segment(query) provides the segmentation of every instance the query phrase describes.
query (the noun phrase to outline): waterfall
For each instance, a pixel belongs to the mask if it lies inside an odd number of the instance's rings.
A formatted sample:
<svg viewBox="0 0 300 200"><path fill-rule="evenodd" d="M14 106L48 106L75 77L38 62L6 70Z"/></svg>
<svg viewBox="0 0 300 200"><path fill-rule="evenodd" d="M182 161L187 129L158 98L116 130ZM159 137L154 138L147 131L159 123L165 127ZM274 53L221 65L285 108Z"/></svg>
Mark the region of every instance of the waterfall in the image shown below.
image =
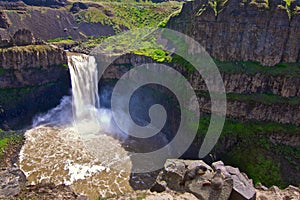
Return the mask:
<svg viewBox="0 0 300 200"><path fill-rule="evenodd" d="M72 55L68 57L68 61L71 78L72 89L73 109L74 120L77 127L81 127L82 128L80 132L93 132L98 131L100 127L99 114L99 110L100 105L98 91L98 74L97 65L94 57L86 55L81 54L79 55Z"/></svg>
<svg viewBox="0 0 300 200"><path fill-rule="evenodd" d="M86 55L81 54L79 55L73 55L68 57L70 73L71 77L72 89L74 112L76 119L80 119L88 117L92 113L87 111L90 109L94 109L99 108L98 84L98 74L97 65L94 57Z"/></svg>

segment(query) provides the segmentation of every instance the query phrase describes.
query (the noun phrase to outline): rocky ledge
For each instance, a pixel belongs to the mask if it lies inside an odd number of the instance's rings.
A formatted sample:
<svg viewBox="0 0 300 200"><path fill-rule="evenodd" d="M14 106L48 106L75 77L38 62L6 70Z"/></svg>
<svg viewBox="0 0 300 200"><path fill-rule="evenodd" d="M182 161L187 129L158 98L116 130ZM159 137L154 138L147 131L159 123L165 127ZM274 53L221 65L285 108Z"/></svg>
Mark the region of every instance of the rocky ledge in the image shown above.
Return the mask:
<svg viewBox="0 0 300 200"><path fill-rule="evenodd" d="M168 159L163 168L157 177L156 181L150 190L138 190L132 193L112 197L106 199L115 199L124 200L135 199L158 200L163 200L167 199L172 200L195 200L199 199L204 200L250 200L259 199L257 200L273 199L277 200L282 199L298 199L300 192L299 188L292 186L282 190L275 186L267 188L259 184L255 189L251 180L246 175L238 170L240 169L229 166L224 166L222 161L215 162L210 166L200 160L192 160ZM64 185L40 184L35 186L29 185L23 172L17 168L3 168L0 172L0 182L1 186L0 193L0 198L11 199L30 199L34 198L39 199L71 199L84 200L89 199L85 196L74 193L72 187Z"/></svg>

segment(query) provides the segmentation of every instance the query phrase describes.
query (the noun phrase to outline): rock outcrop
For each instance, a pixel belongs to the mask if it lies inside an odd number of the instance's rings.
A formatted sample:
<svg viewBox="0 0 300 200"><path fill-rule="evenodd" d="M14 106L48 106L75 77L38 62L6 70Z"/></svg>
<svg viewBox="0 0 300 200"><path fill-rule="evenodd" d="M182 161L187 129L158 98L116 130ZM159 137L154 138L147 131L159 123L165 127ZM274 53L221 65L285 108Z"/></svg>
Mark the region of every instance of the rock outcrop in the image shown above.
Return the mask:
<svg viewBox="0 0 300 200"><path fill-rule="evenodd" d="M171 18L166 27L185 33L190 36L200 43L208 52L211 56L222 61L257 61L264 65L272 66L280 62L296 62L300 60L300 26L299 1L294 1L291 5L287 5L284 1L234 0L223 1L211 0L197 0L184 4L182 11L178 16Z"/></svg>
<svg viewBox="0 0 300 200"><path fill-rule="evenodd" d="M22 30L18 30L13 36L12 40L14 45L20 46L24 46L28 45L33 44L35 43L35 39L33 35L30 31L25 29L20 29Z"/></svg>
<svg viewBox="0 0 300 200"><path fill-rule="evenodd" d="M232 178L233 180L233 188L230 197L230 199L237 200L248 200L255 199L256 192L254 186L253 188L253 183L251 179L250 181L246 174L240 172L238 168L235 168L231 166L224 166L224 164L221 160L212 164L214 170L220 169L224 174Z"/></svg>
<svg viewBox="0 0 300 200"><path fill-rule="evenodd" d="M38 44L42 44L44 42L40 41L36 41L36 40L33 35L32 32L26 29L20 29L11 37L10 35L9 39L2 39L1 34L0 37L0 48L3 47L7 48L8 47L18 46L22 46Z"/></svg>
<svg viewBox="0 0 300 200"><path fill-rule="evenodd" d="M273 186L269 188L261 188L257 189L257 195L256 199L259 200L266 200L270 199L275 200L288 199L293 199L298 200L300 196L300 189L294 186L291 186L291 185L286 188L282 190L280 190L277 186Z"/></svg>
<svg viewBox="0 0 300 200"><path fill-rule="evenodd" d="M73 3L73 4L70 10L73 14L80 12L81 10L85 10L88 9L88 5L84 3L80 2L77 2Z"/></svg>
<svg viewBox="0 0 300 200"><path fill-rule="evenodd" d="M168 159L165 164L163 169L158 176L156 182L150 190L158 192L163 192L167 190L173 190L181 192L188 192L193 194L199 199L205 200L210 199L214 199L225 200L229 199L236 200L250 200L255 199L256 192L252 182L246 175L242 173L236 168L229 166L225 166L221 161L212 164L213 169L202 161L197 160L193 161L189 160ZM187 173L197 168L197 166L202 166L205 171L201 171L196 173L193 177L189 177L189 180L182 182L185 178ZM219 181L223 183L219 184L217 188L214 181L219 172ZM161 185L159 191L156 185ZM164 183L165 187L160 184Z"/></svg>

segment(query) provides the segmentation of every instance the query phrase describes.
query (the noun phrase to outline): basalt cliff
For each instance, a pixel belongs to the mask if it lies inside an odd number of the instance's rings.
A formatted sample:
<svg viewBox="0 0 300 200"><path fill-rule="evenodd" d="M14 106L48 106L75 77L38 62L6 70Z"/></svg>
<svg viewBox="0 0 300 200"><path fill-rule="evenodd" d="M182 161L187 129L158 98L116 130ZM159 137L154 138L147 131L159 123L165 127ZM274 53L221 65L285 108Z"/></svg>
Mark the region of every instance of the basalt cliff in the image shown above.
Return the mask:
<svg viewBox="0 0 300 200"><path fill-rule="evenodd" d="M4 47L0 48L0 122L0 127L5 129L16 128L23 128L24 125L29 125L34 115L40 112L44 112L58 104L62 96L68 94L69 92L70 85L66 54L64 51L52 46L50 46L36 40L30 31L26 30L20 30L14 34L11 40L2 40L1 43Z"/></svg>
<svg viewBox="0 0 300 200"><path fill-rule="evenodd" d="M178 16L172 18L167 25L167 27L184 33L190 36L200 43L208 52L213 57L222 61L256 61L268 66L272 66L281 62L296 62L300 60L300 5L299 1L290 1L274 0L270 1L264 0L195 0L184 4L182 11Z"/></svg>

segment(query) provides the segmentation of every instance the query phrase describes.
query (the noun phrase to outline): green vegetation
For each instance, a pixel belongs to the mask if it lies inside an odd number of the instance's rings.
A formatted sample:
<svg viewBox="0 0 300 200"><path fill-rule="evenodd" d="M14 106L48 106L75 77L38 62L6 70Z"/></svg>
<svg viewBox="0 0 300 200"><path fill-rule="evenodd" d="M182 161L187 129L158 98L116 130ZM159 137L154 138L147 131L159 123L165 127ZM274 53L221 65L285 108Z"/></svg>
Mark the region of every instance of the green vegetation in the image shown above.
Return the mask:
<svg viewBox="0 0 300 200"><path fill-rule="evenodd" d="M179 8L179 9L172 13L162 21L158 24L158 27L163 28L165 28L167 24L167 23L171 18L179 15L182 9L182 7Z"/></svg>
<svg viewBox="0 0 300 200"><path fill-rule="evenodd" d="M135 2L104 2L96 1L101 7L101 9L91 7L86 10L80 12L76 14L76 18L78 22L85 21L91 23L100 23L104 25L108 25L112 26L117 33L123 30L139 28L148 27L156 27L162 22L166 23L165 19L168 19L174 12L178 12L182 7L182 3L178 2L165 2L157 4L150 2L145 2L141 3Z"/></svg>
<svg viewBox="0 0 300 200"><path fill-rule="evenodd" d="M256 102L261 103L267 105L279 104L290 105L300 105L300 97L284 97L272 94L261 94L259 93L247 94L227 93L226 96L228 100L236 101L240 101L245 102L245 101L252 102ZM209 93L204 91L197 91L196 93L200 96L202 96L209 97Z"/></svg>
<svg viewBox="0 0 300 200"><path fill-rule="evenodd" d="M153 40L155 37L150 34L158 27L165 27L167 23L172 16L178 15L182 7L182 2L165 2L157 4L150 2L143 2L141 3L133 1L128 1L131 3L119 2L94 1L99 4L100 8L91 7L87 10L84 10L76 14L76 18L78 22L100 23L104 25L109 25L113 27L116 33L126 30L130 30L132 31L129 35L124 34L108 37L88 37L86 41L79 42L79 46L83 48L93 48L101 44L105 39L106 46L105 50L108 51L112 50L114 54L126 51L128 53L133 52L140 55L148 56L159 62L164 62L171 61L168 52L162 52L158 46ZM137 39L144 35L149 36L145 42L141 46L140 51L130 47L135 45L131 43L137 42ZM133 31L139 28L150 28L149 32L139 33ZM60 41L61 43L62 38L58 38L56 42Z"/></svg>
<svg viewBox="0 0 300 200"><path fill-rule="evenodd" d="M49 43L69 43L74 42L72 38L72 36L68 36L67 39L63 38L57 38L49 40L46 41Z"/></svg>
<svg viewBox="0 0 300 200"><path fill-rule="evenodd" d="M133 52L138 55L143 55L149 57L151 57L154 61L161 62L170 62L172 58L170 57L168 52L158 49L140 49L142 50L137 50Z"/></svg>
<svg viewBox="0 0 300 200"><path fill-rule="evenodd" d="M39 52L48 51L46 50L51 50L54 48L48 45L28 45L26 46L15 46L7 48L0 48L0 52L3 53L12 51L10 52L35 52L36 54L37 50Z"/></svg>
<svg viewBox="0 0 300 200"><path fill-rule="evenodd" d="M248 74L250 75L261 74L269 76L276 76L295 77L299 77L300 73L300 63L280 63L274 66L264 66L256 62L246 61L248 62L242 61L237 61L227 62L215 60L214 61L216 65L220 71L229 74ZM189 73L193 73L196 70L192 64L191 64L180 56L176 54L170 55L167 51L162 55L165 55L169 58L161 59L165 62L171 62L182 66L186 68ZM134 51L135 54L147 56L152 55L146 49L142 51ZM152 51L154 50L150 50L150 52ZM159 50L162 51L164 50Z"/></svg>
<svg viewBox="0 0 300 200"><path fill-rule="evenodd" d="M222 10L222 9L227 2L229 0L209 0L209 2L208 2L210 7L214 10L215 16L217 16Z"/></svg>
<svg viewBox="0 0 300 200"><path fill-rule="evenodd" d="M289 135L300 134L300 127L299 127L295 125L289 125L281 124L273 122L266 122L254 121L242 122L235 120L227 118L225 122L224 128L222 132L222 137L226 136L228 134L232 136L248 137L249 136L251 137L260 135L265 136L276 133L280 134L278 133ZM211 118L203 116L200 120L198 131L199 135L200 136L206 133Z"/></svg>
<svg viewBox="0 0 300 200"><path fill-rule="evenodd" d="M246 61L248 62L241 61L237 61L227 62L215 60L214 61L216 65L220 71L229 74L250 74L248 75L262 74L270 76L276 76L295 77L299 77L300 73L300 63L280 63L274 66L264 66L256 62ZM180 65L186 68L188 72L192 73L196 70L193 65L180 56L176 54L169 55L167 52L164 54L172 57L164 60L167 62L172 62L172 63ZM147 53L143 54L142 52L138 54L148 56L148 54Z"/></svg>
<svg viewBox="0 0 300 200"><path fill-rule="evenodd" d="M276 144L271 142L268 138L271 134L279 134L287 136L291 135L300 134L300 127L292 125L287 125L269 122L261 122L255 121L243 122L227 118L225 122L220 140L230 137L233 140L237 140L238 142L232 149L227 152L223 152L223 156L222 159L226 164L238 167L242 171L246 173L256 183L262 182L264 185L268 186L277 185L283 188L291 183L286 179L287 173L286 168L287 164L293 167L288 170L296 172L300 171L300 147L295 147L287 146L283 144ZM198 137L202 138L207 131L208 125L209 127L210 117L205 116L200 119L198 133ZM216 149L222 148L218 142Z"/></svg>
<svg viewBox="0 0 300 200"><path fill-rule="evenodd" d="M6 70L4 69L0 69L0 75L4 74Z"/></svg>
<svg viewBox="0 0 300 200"><path fill-rule="evenodd" d="M284 4L279 6L280 8L285 9L289 17L290 20L292 16L296 14L299 14L300 8L299 6L297 6L293 7L292 4L292 3L296 1L297 0L283 0L285 3Z"/></svg>
<svg viewBox="0 0 300 200"><path fill-rule="evenodd" d="M22 144L23 138L22 136L16 135L9 135L11 136L6 136L1 139L0 140L0 160L1 160L3 155L10 147L10 146L18 144ZM1 133L3 133L2 129L0 132Z"/></svg>
<svg viewBox="0 0 300 200"><path fill-rule="evenodd" d="M259 93L251 94L237 94L229 93L228 95L227 93L227 98L231 100L245 101L249 101L262 103L268 105L276 104L295 105L300 105L300 98L298 97L290 97L290 98L279 96L272 94L257 94Z"/></svg>
<svg viewBox="0 0 300 200"><path fill-rule="evenodd" d="M86 48L91 49L96 47L100 45L107 37L108 36L98 36L100 37L89 36L87 40L78 42L78 44L81 48L86 49Z"/></svg>
<svg viewBox="0 0 300 200"><path fill-rule="evenodd" d="M263 74L275 76L280 76L282 75L290 77L294 77L299 76L300 72L300 63L281 63L271 67L269 66L263 66L257 62L249 62L251 61L246 62L240 61L228 62L224 62L216 60L215 61L215 62L220 71L223 72L231 74L235 74L242 73L253 75L258 73Z"/></svg>
<svg viewBox="0 0 300 200"><path fill-rule="evenodd" d="M282 188L286 187L290 184L289 179L293 177L288 177L289 172L287 170L295 172L293 173L298 173L300 169L299 165L300 163L300 148L287 146L286 145L276 144L271 143L269 140L259 137L254 140L248 137L245 141L240 143L231 151L224 157L224 160L227 164L237 166L243 171L247 173L249 177L253 179L255 184L261 182L265 185L269 187L273 185L277 185Z"/></svg>
<svg viewBox="0 0 300 200"><path fill-rule="evenodd" d="M284 183L280 173L280 161L272 156L268 155L268 152L258 143L261 141L256 141L255 143L241 144L237 146L234 150L227 155L224 160L231 165L238 166L240 170L246 172L249 177L254 180L254 184L261 182L265 185L270 187L275 184L285 187L286 183Z"/></svg>
<svg viewBox="0 0 300 200"><path fill-rule="evenodd" d="M68 68L68 64L62 64L61 67Z"/></svg>
<svg viewBox="0 0 300 200"><path fill-rule="evenodd" d="M196 69L195 69L193 65L184 59L180 56L176 54L174 54L173 53L171 62L175 64L177 64L181 66L185 67L188 72L191 73L195 72Z"/></svg>
<svg viewBox="0 0 300 200"><path fill-rule="evenodd" d="M139 194L136 198L136 200L142 200L146 198L146 193L141 193L143 194Z"/></svg>

